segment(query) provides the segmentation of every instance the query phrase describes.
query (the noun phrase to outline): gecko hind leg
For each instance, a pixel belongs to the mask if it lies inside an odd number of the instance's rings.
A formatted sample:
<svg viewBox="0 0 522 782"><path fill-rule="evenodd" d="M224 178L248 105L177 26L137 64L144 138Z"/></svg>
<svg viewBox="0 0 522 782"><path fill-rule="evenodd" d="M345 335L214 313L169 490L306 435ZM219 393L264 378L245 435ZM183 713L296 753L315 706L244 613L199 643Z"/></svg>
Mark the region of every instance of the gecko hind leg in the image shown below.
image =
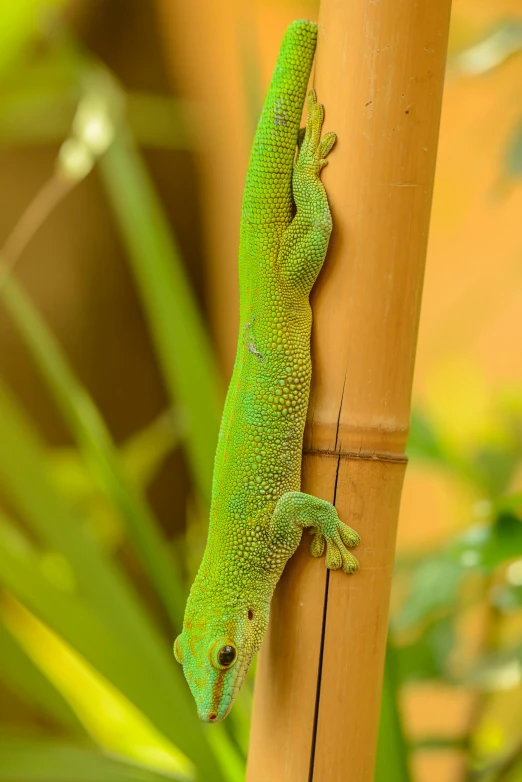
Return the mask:
<svg viewBox="0 0 522 782"><path fill-rule="evenodd" d="M294 198L299 199L299 186L303 177L318 176L328 162L326 158L333 147L337 138L335 132L327 132L321 139L321 133L324 120L324 105L317 102L317 97L315 89L311 89L306 100L308 115L306 126L298 131L298 152L294 168Z"/></svg>
<svg viewBox="0 0 522 782"><path fill-rule="evenodd" d="M333 132L327 132L321 140L320 134L324 118L324 107L316 101L315 90L312 90L308 98L307 103L309 114L307 125L299 129L297 140L297 154L294 169L297 183L305 166L308 170L305 176L311 173L317 176L328 163L327 157L336 142L338 136Z"/></svg>
<svg viewBox="0 0 522 782"><path fill-rule="evenodd" d="M352 573L358 569L358 561L348 549L358 545L360 538L356 532L339 519L336 509L331 503L301 492L287 492L281 496L276 506L272 520L275 541L284 544L289 537L295 540L294 532L297 527L299 540L302 529L310 528L313 535L311 546L311 554L316 557L322 556L326 545L326 568L333 570L341 569L346 573Z"/></svg>
<svg viewBox="0 0 522 782"><path fill-rule="evenodd" d="M275 268L280 278L289 288L308 295L324 261L332 228L332 222L325 189L320 179L321 171L327 163L327 158L336 140L336 133L328 132L321 139L321 134L324 117L324 106L317 102L315 90L311 90L307 99L308 118L305 129L300 129L297 139L298 150L293 170L292 181L292 189L296 212L292 221L282 236Z"/></svg>

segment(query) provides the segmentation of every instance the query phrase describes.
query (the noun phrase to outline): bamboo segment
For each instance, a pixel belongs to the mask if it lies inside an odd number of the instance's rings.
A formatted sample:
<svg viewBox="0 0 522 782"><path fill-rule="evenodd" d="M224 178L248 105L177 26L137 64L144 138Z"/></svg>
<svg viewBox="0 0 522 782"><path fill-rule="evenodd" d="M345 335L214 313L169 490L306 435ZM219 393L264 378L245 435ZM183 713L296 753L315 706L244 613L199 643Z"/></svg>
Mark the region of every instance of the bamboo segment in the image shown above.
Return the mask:
<svg viewBox="0 0 522 782"><path fill-rule="evenodd" d="M259 782L269 780L308 780L311 747L314 733L315 706L322 637L322 619L325 601L326 571L323 559L315 559L309 554L310 536L303 535L304 539L291 561L287 564L272 600L270 622L257 669L253 718L247 770L247 781ZM303 462L302 481L309 492L331 502L334 492L338 458L329 456L305 456Z"/></svg>
<svg viewBox="0 0 522 782"><path fill-rule="evenodd" d="M340 573L332 573L329 578L327 607L323 649L322 671L313 763L313 780L352 780L371 782L373 775L380 708L382 675L387 631L389 595L392 576L396 531L405 462L363 459L340 459L336 505L342 518L354 518L354 525L365 532L360 554L361 571L354 580L342 579Z"/></svg>
<svg viewBox="0 0 522 782"><path fill-rule="evenodd" d="M258 667L247 782L343 782L372 782L397 519L406 460L404 454L409 426L410 400L434 174L451 0L323 0L320 13L315 85L326 110L325 130L336 130L339 139L323 177L332 210L334 229L326 263L313 293L314 324L312 342L313 380L304 448L303 490L335 502L341 517L359 532L363 541L356 552L362 568L356 575L326 574L323 561L312 561L307 552L308 538L288 566L273 599L271 622Z"/></svg>

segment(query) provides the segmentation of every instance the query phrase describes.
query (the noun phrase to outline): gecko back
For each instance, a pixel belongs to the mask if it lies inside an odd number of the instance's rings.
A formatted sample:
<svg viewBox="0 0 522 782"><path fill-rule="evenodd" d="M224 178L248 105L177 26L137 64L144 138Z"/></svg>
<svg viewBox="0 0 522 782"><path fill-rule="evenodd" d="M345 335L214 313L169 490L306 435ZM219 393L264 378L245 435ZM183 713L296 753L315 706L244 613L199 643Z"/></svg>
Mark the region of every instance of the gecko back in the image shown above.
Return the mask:
<svg viewBox="0 0 522 782"><path fill-rule="evenodd" d="M306 133L298 132L318 31L310 21L293 22L286 32L257 129L247 175L242 208L239 262L240 282L240 329L236 360L222 419L215 462L208 538L203 560L189 595L182 632L173 646L176 658L182 665L202 720L217 723L227 716L255 653L259 650L267 627L272 593L287 561L298 546L304 527L312 528L312 554L320 557L326 548L326 567L352 573L358 562L347 549L358 544L358 535L340 520L332 504L300 492L301 451L311 376L310 343L311 317L308 295L324 260L332 226L328 202L319 176L336 138L333 132L320 137L324 113L312 89L309 95Z"/></svg>

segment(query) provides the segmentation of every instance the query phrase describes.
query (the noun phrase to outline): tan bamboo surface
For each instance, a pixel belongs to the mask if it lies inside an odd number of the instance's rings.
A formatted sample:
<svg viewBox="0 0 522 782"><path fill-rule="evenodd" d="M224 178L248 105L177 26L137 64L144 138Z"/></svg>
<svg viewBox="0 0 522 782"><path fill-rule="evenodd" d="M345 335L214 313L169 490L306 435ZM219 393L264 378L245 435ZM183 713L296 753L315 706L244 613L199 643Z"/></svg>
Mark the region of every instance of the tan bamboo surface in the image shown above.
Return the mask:
<svg viewBox="0 0 522 782"><path fill-rule="evenodd" d="M361 569L356 575L327 574L323 562L308 556L308 537L287 567L274 597L270 627L258 664L247 782L371 782L373 775L397 520L406 461L404 454L409 426L410 400L433 185L451 0L349 0L323 0L320 12L315 84L326 111L325 129L334 129L340 137L323 177L332 209L334 230L326 264L314 291L313 382L304 447L303 490L335 502L341 517L357 529L363 539L358 551Z"/></svg>

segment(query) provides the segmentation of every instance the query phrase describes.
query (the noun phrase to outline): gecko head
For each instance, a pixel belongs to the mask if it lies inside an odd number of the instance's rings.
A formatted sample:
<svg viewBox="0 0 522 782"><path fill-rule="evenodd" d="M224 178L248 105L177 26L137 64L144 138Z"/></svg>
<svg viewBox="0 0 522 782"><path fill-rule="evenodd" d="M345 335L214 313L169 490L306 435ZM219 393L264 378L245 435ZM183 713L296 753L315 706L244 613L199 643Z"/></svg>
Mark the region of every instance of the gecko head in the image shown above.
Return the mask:
<svg viewBox="0 0 522 782"><path fill-rule="evenodd" d="M196 703L199 718L205 722L215 723L224 719L230 711L255 654L259 650L267 626L268 606L255 605L243 599L238 600L234 607L216 609L215 596L209 588L207 610L196 610L189 597L182 634L174 642L174 656L183 667L184 673Z"/></svg>

